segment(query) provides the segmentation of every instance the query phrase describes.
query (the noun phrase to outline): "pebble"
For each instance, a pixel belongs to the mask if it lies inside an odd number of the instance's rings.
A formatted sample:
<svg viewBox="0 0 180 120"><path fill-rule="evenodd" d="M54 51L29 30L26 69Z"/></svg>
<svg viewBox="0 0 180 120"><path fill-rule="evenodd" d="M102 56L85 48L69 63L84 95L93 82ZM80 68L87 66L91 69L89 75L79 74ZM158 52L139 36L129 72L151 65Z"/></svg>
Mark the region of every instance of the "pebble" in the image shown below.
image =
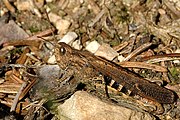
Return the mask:
<svg viewBox="0 0 180 120"><path fill-rule="evenodd" d="M123 62L125 59L125 57L121 55L120 55L117 57L119 62Z"/></svg>
<svg viewBox="0 0 180 120"><path fill-rule="evenodd" d="M67 31L71 23L70 21L63 19L61 17L54 13L50 13L48 14L51 22L55 24L55 26L58 30L58 32L60 35L64 35Z"/></svg>
<svg viewBox="0 0 180 120"><path fill-rule="evenodd" d="M47 3L53 2L53 0L46 0Z"/></svg>
<svg viewBox="0 0 180 120"><path fill-rule="evenodd" d="M27 0L17 0L17 9L21 11L26 10L32 10L34 6L33 5L31 1Z"/></svg>
<svg viewBox="0 0 180 120"><path fill-rule="evenodd" d="M56 60L55 55L53 55L48 59L47 63L51 64L55 64L56 62Z"/></svg>
<svg viewBox="0 0 180 120"><path fill-rule="evenodd" d="M86 50L92 53L95 53L98 49L100 46L100 44L95 40L93 41L88 44L87 45L85 48Z"/></svg>
<svg viewBox="0 0 180 120"><path fill-rule="evenodd" d="M95 55L105 58L108 60L112 61L114 58L118 56L118 54L112 47L111 48L109 44L102 44L95 53Z"/></svg>
<svg viewBox="0 0 180 120"><path fill-rule="evenodd" d="M69 27L71 23L67 20L61 19L62 20L58 20L55 24L56 28L58 29L58 33L62 35L63 34L65 34Z"/></svg>
<svg viewBox="0 0 180 120"><path fill-rule="evenodd" d="M62 39L57 42L65 42L67 44L71 43L79 36L74 32L69 32L65 35L64 35Z"/></svg>
<svg viewBox="0 0 180 120"><path fill-rule="evenodd" d="M72 43L72 47L74 47L76 49L81 50L82 48L81 41L79 40L77 40Z"/></svg>

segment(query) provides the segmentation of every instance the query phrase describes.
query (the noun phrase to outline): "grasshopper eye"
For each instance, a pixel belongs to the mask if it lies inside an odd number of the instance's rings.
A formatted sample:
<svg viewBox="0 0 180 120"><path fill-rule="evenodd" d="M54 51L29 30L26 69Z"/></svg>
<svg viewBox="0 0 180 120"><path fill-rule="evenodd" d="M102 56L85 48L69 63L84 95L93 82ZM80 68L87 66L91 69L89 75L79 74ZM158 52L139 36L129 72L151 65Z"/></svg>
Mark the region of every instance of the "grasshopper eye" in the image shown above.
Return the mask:
<svg viewBox="0 0 180 120"><path fill-rule="evenodd" d="M63 47L61 47L60 50L60 55L64 55L66 53L66 49Z"/></svg>

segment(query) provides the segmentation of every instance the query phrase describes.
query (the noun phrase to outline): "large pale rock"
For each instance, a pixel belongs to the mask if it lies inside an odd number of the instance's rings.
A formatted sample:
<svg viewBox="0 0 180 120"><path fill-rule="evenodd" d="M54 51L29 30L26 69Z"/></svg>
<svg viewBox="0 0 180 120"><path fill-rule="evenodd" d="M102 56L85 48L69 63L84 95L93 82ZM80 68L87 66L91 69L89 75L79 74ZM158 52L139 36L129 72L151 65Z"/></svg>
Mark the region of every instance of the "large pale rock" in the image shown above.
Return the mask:
<svg viewBox="0 0 180 120"><path fill-rule="evenodd" d="M62 105L58 106L58 118L61 120L84 120L155 120L155 118L150 115L151 114L134 111L130 109L119 106L114 105L103 102L99 99L91 95L86 92L82 91L78 91L67 100Z"/></svg>

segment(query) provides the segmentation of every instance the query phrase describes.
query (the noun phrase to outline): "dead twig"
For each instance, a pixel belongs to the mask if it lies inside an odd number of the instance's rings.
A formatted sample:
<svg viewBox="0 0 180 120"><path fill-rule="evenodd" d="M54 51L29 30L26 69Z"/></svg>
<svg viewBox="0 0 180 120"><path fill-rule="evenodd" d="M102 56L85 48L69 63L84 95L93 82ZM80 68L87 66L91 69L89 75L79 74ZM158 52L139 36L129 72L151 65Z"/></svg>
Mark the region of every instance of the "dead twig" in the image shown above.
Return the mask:
<svg viewBox="0 0 180 120"><path fill-rule="evenodd" d="M41 36L42 37L45 37L49 35L54 33L56 29L53 27L50 29L48 29L44 31L38 33L32 36L27 38L27 40L36 40L37 39L42 40Z"/></svg>
<svg viewBox="0 0 180 120"><path fill-rule="evenodd" d="M13 101L13 103L11 107L10 112L11 112L15 111L17 104L19 100L19 98L24 88L26 87L27 83L28 82L24 82L21 86L17 94L16 95L16 96Z"/></svg>
<svg viewBox="0 0 180 120"><path fill-rule="evenodd" d="M101 13L98 13L91 23L90 22L89 27L93 27L95 24L96 23L100 20L105 13L106 10L104 9L99 12Z"/></svg>
<svg viewBox="0 0 180 120"><path fill-rule="evenodd" d="M24 39L26 40L19 40L13 41L9 41L3 44L3 46L34 46L38 48L40 44L42 41L43 40L28 40Z"/></svg>

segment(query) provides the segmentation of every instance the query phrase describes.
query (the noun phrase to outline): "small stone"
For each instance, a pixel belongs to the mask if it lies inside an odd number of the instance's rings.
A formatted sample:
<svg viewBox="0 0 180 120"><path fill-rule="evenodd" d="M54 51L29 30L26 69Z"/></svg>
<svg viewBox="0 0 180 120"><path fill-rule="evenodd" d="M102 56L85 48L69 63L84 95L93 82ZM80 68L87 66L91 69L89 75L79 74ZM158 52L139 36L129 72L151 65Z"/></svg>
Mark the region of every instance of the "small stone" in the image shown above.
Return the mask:
<svg viewBox="0 0 180 120"><path fill-rule="evenodd" d="M180 61L178 60L174 60L173 63L178 64L180 64Z"/></svg>
<svg viewBox="0 0 180 120"><path fill-rule="evenodd" d="M95 55L105 58L111 61L116 57L118 56L118 54L114 49L109 46L111 45L106 44L102 44L95 53Z"/></svg>
<svg viewBox="0 0 180 120"><path fill-rule="evenodd" d="M79 40L77 40L72 43L72 47L79 50L82 49L81 41Z"/></svg>
<svg viewBox="0 0 180 120"><path fill-rule="evenodd" d="M95 41L90 42L86 47L85 49L92 53L95 53L98 49L100 46L100 44L98 42L94 40Z"/></svg>
<svg viewBox="0 0 180 120"><path fill-rule="evenodd" d="M173 60L173 63L178 64L180 64L180 60ZM178 49L173 53L180 53L180 49Z"/></svg>
<svg viewBox="0 0 180 120"><path fill-rule="evenodd" d="M53 2L53 0L46 0L47 3Z"/></svg>
<svg viewBox="0 0 180 120"><path fill-rule="evenodd" d="M158 9L158 12L162 15L166 14L166 11L163 9Z"/></svg>
<svg viewBox="0 0 180 120"><path fill-rule="evenodd" d="M123 62L125 59L125 57L121 55L118 56L118 61L121 62Z"/></svg>
<svg viewBox="0 0 180 120"><path fill-rule="evenodd" d="M65 42L67 44L71 43L79 36L74 32L69 32L65 35L64 35L62 39L57 42Z"/></svg>
<svg viewBox="0 0 180 120"><path fill-rule="evenodd" d="M26 0L17 0L17 9L21 11L26 10L32 10L34 7L32 3L30 2L32 1Z"/></svg>
<svg viewBox="0 0 180 120"><path fill-rule="evenodd" d="M63 19L61 17L54 13L50 12L48 15L51 22L55 23L56 22L61 19Z"/></svg>
<svg viewBox="0 0 180 120"><path fill-rule="evenodd" d="M75 120L130 120L128 119L135 120L155 120L155 118L149 114L148 113L144 113L133 110L123 107L117 105L109 104L106 102L101 101L101 100L96 97L91 95L84 91L77 91L67 100L61 105L58 106L58 116L57 114L58 119L65 120L65 119Z"/></svg>
<svg viewBox="0 0 180 120"><path fill-rule="evenodd" d="M62 20L58 20L55 24L56 28L58 29L58 33L62 35L63 34L65 34L69 27L71 23L67 20L61 19Z"/></svg>
<svg viewBox="0 0 180 120"><path fill-rule="evenodd" d="M180 49L178 49L173 53L180 53Z"/></svg>
<svg viewBox="0 0 180 120"><path fill-rule="evenodd" d="M56 63L56 59L54 54L53 56L52 56L48 59L47 63L51 64L55 64Z"/></svg>
<svg viewBox="0 0 180 120"><path fill-rule="evenodd" d="M0 84L4 83L5 81L5 79L1 78L0 79Z"/></svg>
<svg viewBox="0 0 180 120"><path fill-rule="evenodd" d="M55 26L58 30L58 33L61 35L65 34L67 31L71 23L70 21L63 19L59 16L58 15L53 13L49 13L49 17L51 22L55 24Z"/></svg>

